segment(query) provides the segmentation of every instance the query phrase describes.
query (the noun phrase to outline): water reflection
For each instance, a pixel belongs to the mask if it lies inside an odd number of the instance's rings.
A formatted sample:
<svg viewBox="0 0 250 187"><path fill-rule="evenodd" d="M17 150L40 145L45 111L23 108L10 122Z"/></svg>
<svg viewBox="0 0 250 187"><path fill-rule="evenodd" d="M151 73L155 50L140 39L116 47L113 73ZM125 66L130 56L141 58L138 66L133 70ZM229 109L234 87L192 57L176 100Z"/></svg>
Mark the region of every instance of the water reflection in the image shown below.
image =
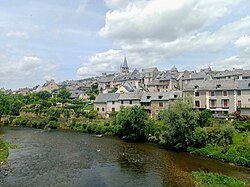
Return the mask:
<svg viewBox="0 0 250 187"><path fill-rule="evenodd" d="M20 145L19 149L14 149L10 151L8 166L8 176L0 179L0 186L70 186L92 186L90 187L108 186L193 186L191 171L200 169L206 169L247 179L249 175L250 170L240 167L236 167L221 163L217 161L184 153L179 153L169 152L154 145L146 144L123 142L114 137L96 137L91 135L74 132L56 131L48 131L32 129L18 128L4 128L5 132L5 140L11 143Z"/></svg>

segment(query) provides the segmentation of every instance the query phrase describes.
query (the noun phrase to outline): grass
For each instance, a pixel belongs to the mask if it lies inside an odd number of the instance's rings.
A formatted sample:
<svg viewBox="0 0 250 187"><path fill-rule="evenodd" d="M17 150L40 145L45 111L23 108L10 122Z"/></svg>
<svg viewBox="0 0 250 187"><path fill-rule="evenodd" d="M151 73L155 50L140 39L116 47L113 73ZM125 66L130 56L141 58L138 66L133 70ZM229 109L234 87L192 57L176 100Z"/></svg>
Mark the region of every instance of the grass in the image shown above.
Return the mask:
<svg viewBox="0 0 250 187"><path fill-rule="evenodd" d="M0 165L1 165L6 162L7 159L9 154L9 148L8 144L4 142L0 139Z"/></svg>
<svg viewBox="0 0 250 187"><path fill-rule="evenodd" d="M218 159L227 162L236 163L234 164L245 166L250 166L250 132L244 132L240 133L235 133L233 137L233 143L230 145L223 147L225 146L220 146L212 144L208 144L204 147L200 148L190 147L188 149L189 152L197 154L204 156Z"/></svg>
<svg viewBox="0 0 250 187"><path fill-rule="evenodd" d="M195 179L195 186L200 187L245 187L247 186L246 182L231 177L216 173L207 173L203 171L195 171L191 173Z"/></svg>

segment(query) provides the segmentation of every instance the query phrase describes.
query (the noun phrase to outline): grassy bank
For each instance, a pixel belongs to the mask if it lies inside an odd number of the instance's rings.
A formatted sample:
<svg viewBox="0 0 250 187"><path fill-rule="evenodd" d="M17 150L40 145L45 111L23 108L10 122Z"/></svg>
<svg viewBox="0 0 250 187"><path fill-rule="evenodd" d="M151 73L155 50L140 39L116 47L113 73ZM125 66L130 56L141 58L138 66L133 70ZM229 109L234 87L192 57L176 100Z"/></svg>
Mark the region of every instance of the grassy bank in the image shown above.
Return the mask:
<svg viewBox="0 0 250 187"><path fill-rule="evenodd" d="M250 132L246 131L247 132L240 132L242 133L235 132L233 135L232 143L226 146L220 145L211 144L207 144L203 147L199 148L195 147L189 147L188 150L189 152L204 156L213 158L218 159L224 162L229 162L244 166L250 166Z"/></svg>
<svg viewBox="0 0 250 187"><path fill-rule="evenodd" d="M1 165L6 162L7 159L9 154L8 144L4 142L4 141L0 139L0 165Z"/></svg>
<svg viewBox="0 0 250 187"><path fill-rule="evenodd" d="M194 171L196 172L192 172L192 174L195 179L195 185L198 187L247 187L246 182L236 179L232 177L227 176L216 173L208 173L201 171Z"/></svg>

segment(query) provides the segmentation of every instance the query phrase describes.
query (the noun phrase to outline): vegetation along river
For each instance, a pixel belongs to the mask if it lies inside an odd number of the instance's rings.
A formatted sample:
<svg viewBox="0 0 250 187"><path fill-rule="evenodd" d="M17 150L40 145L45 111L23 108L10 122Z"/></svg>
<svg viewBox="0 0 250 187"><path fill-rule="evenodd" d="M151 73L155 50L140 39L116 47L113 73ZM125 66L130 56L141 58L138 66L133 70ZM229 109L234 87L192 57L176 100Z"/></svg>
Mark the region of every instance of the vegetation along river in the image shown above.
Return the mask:
<svg viewBox="0 0 250 187"><path fill-rule="evenodd" d="M42 186L56 186L61 187L65 186L69 187L74 186L89 186L93 187L124 186L176 186L193 186L193 180L191 176L192 171L201 169L203 170L217 172L249 181L250 183L250 169L248 168L234 166L210 159L186 153L179 153L167 151L158 146L146 143L132 143L124 142L115 137L98 137L93 135L67 131L56 130L49 131L38 129L11 127L2 128L5 133L4 140L12 144L17 144L19 148L11 149L7 164L1 168L2 172L6 172L8 176L0 175L0 186L8 187L23 186L21 187Z"/></svg>

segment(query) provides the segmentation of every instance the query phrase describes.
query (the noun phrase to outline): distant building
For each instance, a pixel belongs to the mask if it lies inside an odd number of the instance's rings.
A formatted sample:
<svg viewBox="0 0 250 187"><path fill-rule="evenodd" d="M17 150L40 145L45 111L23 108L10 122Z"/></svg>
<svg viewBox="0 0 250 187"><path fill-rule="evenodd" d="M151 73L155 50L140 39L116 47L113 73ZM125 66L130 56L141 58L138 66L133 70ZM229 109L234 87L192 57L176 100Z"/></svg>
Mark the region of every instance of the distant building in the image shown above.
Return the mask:
<svg viewBox="0 0 250 187"><path fill-rule="evenodd" d="M36 92L43 91L47 91L51 93L54 91L52 90L56 90L60 88L61 87L57 84L56 84L54 80L49 80L51 81L46 81L46 83L42 86L38 86L36 90L34 91Z"/></svg>
<svg viewBox="0 0 250 187"><path fill-rule="evenodd" d="M127 62L126 56L125 55L123 64L121 64L120 69L120 74L121 76L125 76L129 74L129 68Z"/></svg>
<svg viewBox="0 0 250 187"><path fill-rule="evenodd" d="M114 112L120 111L120 107L125 107L137 105L144 107L144 108L152 117L157 118L158 116L159 111L165 108L169 105L169 103L175 100L180 97L181 97L181 92L179 91L177 92L159 92L151 93L135 92L119 93L115 93L99 94L94 102L94 107L98 112L100 114L104 117L110 117L111 113Z"/></svg>

